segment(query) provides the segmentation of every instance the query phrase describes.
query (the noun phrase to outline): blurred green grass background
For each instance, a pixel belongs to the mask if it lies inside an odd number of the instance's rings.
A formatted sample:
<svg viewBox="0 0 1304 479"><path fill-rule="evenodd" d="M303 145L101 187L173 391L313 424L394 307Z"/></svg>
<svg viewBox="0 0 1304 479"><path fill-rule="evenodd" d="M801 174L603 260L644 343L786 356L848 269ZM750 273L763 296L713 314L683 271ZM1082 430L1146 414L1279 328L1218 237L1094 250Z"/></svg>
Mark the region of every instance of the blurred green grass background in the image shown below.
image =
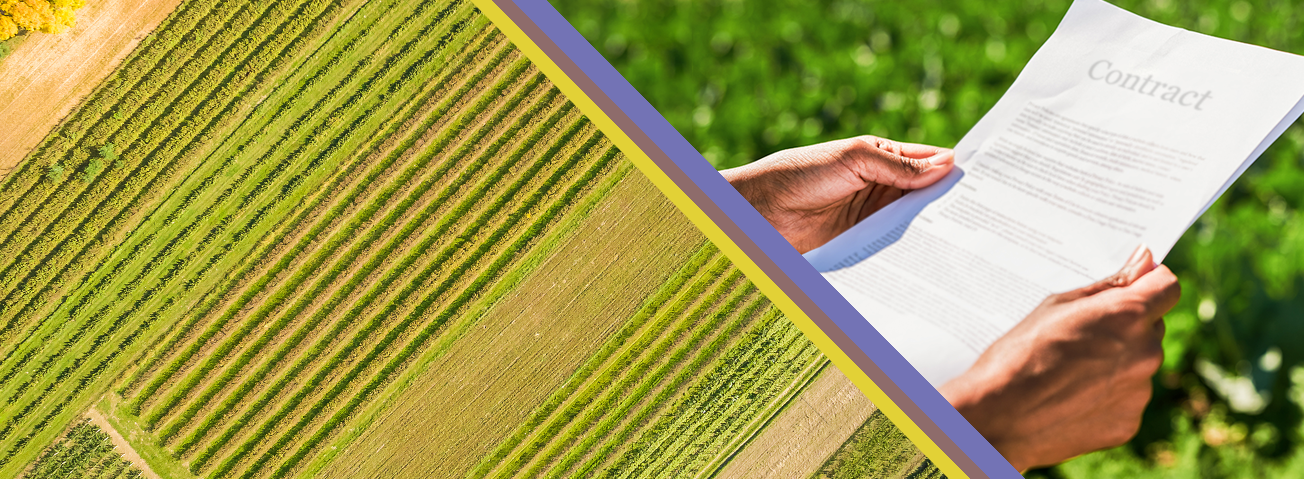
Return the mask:
<svg viewBox="0 0 1304 479"><path fill-rule="evenodd" d="M552 0L557 8L706 158L720 168L741 165L781 149L865 133L950 147L992 106L1055 27L1071 3L1067 0L997 1L961 0ZM1304 194L1304 123L1296 123L1186 234L1165 261L1182 279L1183 300L1167 317L1166 359L1140 434L1126 446L1083 456L1057 467L1030 473L1029 477L1078 478L1111 477L1231 478L1304 477L1302 410L1304 399ZM1304 55L1304 3L1293 0L1120 0L1113 3L1154 20L1208 34Z"/></svg>

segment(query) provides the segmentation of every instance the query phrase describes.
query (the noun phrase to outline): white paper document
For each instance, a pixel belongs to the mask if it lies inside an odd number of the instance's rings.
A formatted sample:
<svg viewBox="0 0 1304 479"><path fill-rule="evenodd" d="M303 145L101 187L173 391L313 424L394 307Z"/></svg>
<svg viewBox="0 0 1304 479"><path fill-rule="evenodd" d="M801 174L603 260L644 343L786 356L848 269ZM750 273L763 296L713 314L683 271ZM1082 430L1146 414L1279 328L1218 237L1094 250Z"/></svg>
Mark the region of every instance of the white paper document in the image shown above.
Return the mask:
<svg viewBox="0 0 1304 479"><path fill-rule="evenodd" d="M1155 23L1098 0L1076 0L1051 38L1042 46L999 102L956 146L956 170L938 184L910 193L805 257L936 387L965 371L990 344L1014 326L1050 294L1084 286L1115 273L1139 244L1146 244L1160 261L1186 229L1304 110L1304 57L1216 38Z"/></svg>

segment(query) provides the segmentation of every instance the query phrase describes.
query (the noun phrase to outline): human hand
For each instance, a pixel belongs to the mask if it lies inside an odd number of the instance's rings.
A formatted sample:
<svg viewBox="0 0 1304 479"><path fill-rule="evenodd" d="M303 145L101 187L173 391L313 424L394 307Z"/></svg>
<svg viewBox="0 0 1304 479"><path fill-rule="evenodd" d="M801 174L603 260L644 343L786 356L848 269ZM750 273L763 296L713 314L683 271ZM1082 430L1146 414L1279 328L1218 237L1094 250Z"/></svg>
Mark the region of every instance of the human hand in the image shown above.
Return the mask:
<svg viewBox="0 0 1304 479"><path fill-rule="evenodd" d="M1084 453L1125 443L1138 432L1143 411L1151 396L1151 379L1162 363L1163 315L1177 303L1181 290L1176 278L1165 266L1155 267L1149 250L1140 246L1120 272L1109 278L1081 289L1051 296L1018 325L989 347L968 371L939 388L940 393L1018 470L1055 464Z"/></svg>
<svg viewBox="0 0 1304 479"><path fill-rule="evenodd" d="M945 176L954 165L953 152L949 149L917 144L903 143L871 136L861 136L777 152L750 164L720 172L801 254L818 247L911 190L930 185Z"/></svg>

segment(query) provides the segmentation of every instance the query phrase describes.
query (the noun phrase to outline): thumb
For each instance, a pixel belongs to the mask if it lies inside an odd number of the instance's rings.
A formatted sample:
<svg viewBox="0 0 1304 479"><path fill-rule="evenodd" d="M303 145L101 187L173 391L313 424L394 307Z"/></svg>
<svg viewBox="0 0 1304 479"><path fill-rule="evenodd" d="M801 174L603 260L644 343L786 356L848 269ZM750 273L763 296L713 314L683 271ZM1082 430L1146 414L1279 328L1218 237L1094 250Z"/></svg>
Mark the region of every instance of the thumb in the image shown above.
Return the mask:
<svg viewBox="0 0 1304 479"><path fill-rule="evenodd" d="M872 136L864 136L853 139L852 155L847 155L852 167L866 183L890 186L903 190L912 190L931 185L946 175L954 165L954 152L950 149L918 144L904 143Z"/></svg>
<svg viewBox="0 0 1304 479"><path fill-rule="evenodd" d="M1087 286L1061 294L1059 298L1068 301L1090 296L1113 287L1126 287L1156 267L1154 263L1152 253L1143 243L1137 247L1122 268L1114 274L1097 282Z"/></svg>

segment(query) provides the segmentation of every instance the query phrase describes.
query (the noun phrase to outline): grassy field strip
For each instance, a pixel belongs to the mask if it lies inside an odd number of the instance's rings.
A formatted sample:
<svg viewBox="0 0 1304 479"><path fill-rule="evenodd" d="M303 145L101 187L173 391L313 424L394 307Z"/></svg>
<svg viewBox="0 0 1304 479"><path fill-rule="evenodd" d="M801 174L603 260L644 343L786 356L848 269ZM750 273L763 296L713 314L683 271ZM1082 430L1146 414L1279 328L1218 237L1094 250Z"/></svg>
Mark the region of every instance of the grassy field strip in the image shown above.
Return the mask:
<svg viewBox="0 0 1304 479"><path fill-rule="evenodd" d="M299 394L290 400L292 404L297 404L298 402L303 400L305 395L312 391L309 389L301 389ZM339 365L339 363L347 355L337 355L327 366L328 371ZM473 198L467 198L463 201L463 205L458 209L464 211L470 208L477 198L471 197ZM362 337L355 337L355 340L349 343L350 344L349 348L355 348L366 338ZM454 250L450 249L440 254L440 256L447 259L457 252ZM413 288L414 288L425 280L421 280L411 284L409 288L405 290L405 294L411 294ZM431 265L433 266L423 273L422 277L428 277L436 271L433 271L435 265ZM290 412L289 410L283 409L279 417L282 417ZM483 214L479 222L483 223L489 219ZM320 373L313 378L323 377L326 373ZM497 176L500 176L506 172L501 170L500 170ZM388 308L389 309L396 309L399 305L395 305ZM444 263L444 260L437 260L436 264ZM214 451L213 447L210 447L206 453ZM446 226L442 228L436 228L435 231L438 231L447 227ZM260 437L263 435L261 434L255 434L254 437ZM375 323L382 319L378 318L372 322ZM450 221L443 221L443 224L447 225ZM280 420L273 418L274 422ZM446 218L443 220L448 220L453 218ZM293 409L292 405L289 409ZM462 268L458 270L465 269L466 268Z"/></svg>
<svg viewBox="0 0 1304 479"><path fill-rule="evenodd" d="M758 419L750 423L744 433L736 437L722 448L720 452L699 471L697 477L702 478L714 477L719 474L732 458L745 448L802 394L831 365L830 361L821 354L821 359L814 362L803 373L798 376L799 379L778 395L778 399L772 403L758 415Z"/></svg>
<svg viewBox="0 0 1304 479"><path fill-rule="evenodd" d="M727 294L716 304L696 308L687 315L687 327L680 334L671 337L671 343L665 345L666 349L653 349L659 353L651 356L657 361L655 369L639 374L635 379L639 382L627 384L628 388L612 399L617 401L614 406L591 410L581 421L572 423L571 428L555 438L548 449L536 455L533 462L524 465L522 477L537 477L561 463L563 453L575 459L576 443L590 443L589 439L605 436L618 424L631 418L630 411L640 407L659 408L664 405L647 399L677 390L678 384L662 381L684 367L684 358L701 353L711 355L713 351L702 351L704 344L709 344L718 338L726 338L737 321L734 312L746 309L739 307L755 299L754 291L736 268L729 273L730 287Z"/></svg>
<svg viewBox="0 0 1304 479"><path fill-rule="evenodd" d="M292 303L289 299L297 296L301 299L292 306L288 306L289 310L301 311L308 306L311 300L323 294L329 294L327 288L334 278L340 277L340 273L348 272L346 267L336 264L330 271L329 279L321 280L306 294L297 287L308 284L308 280L328 270L313 267L296 276L290 285L272 295L272 299L262 304L252 304L251 307L259 307L252 320L244 320L241 329L224 337L224 342L214 350L202 351L202 356L206 358L206 363L200 366L197 374L183 368L177 372L184 374L189 373L189 378L176 385L183 392L166 394L179 401L185 389L194 386L195 382L208 371L215 367L221 366L217 362L241 350L231 350L242 345L241 341L253 328L275 314L286 315L283 308ZM274 337L280 329L286 325L285 320L280 320L270 329L264 331L265 340L253 343L250 347L256 350ZM167 414L172 404L165 404L146 417L147 423L152 424L160 417ZM312 262L318 266L330 256L331 250L317 253L318 261ZM389 213L385 225L391 226L400 211ZM346 256L351 261L361 253L356 249ZM375 234L379 234L382 229L375 229ZM368 226L364 221L361 226Z"/></svg>
<svg viewBox="0 0 1304 479"><path fill-rule="evenodd" d="M185 263L184 259L173 264L172 268L165 271L158 271L160 281L165 281L176 276L175 274L179 268L184 267ZM155 261L151 262L151 264L157 264L157 260L158 261L162 259L163 253L159 253L161 254L155 256ZM245 201L248 201L254 196L252 192L245 195ZM285 189L282 189L282 194L276 197L277 200L283 199L285 196ZM128 285L133 285L140 280L140 276L144 275L137 275L137 280ZM140 300L141 301L145 299L142 295L141 299L137 300L138 304L132 309L138 308ZM174 241L169 243L169 246L174 246L177 244L175 239ZM51 358L64 356L62 354L59 354L50 356ZM125 299L120 292L118 299L120 300ZM263 196L271 195L271 192L266 192ZM188 227L187 231L192 231L194 230ZM238 231L234 234L238 235L241 233ZM246 230L247 228L250 223L246 223ZM185 247L183 246L190 246L183 244L179 246ZM68 344L68 342L65 342L65 348ZM158 291L156 290L145 290L148 291ZM264 206L264 210L268 207ZM257 188L253 191L256 192ZM193 222L192 225L196 225ZM318 157L318 162L320 159ZM141 271L143 273L146 271ZM229 247L227 250L229 251Z"/></svg>
<svg viewBox="0 0 1304 479"><path fill-rule="evenodd" d="M716 258L706 272L680 294L670 306L658 312L651 324L603 365L600 375L591 379L571 400L537 427L533 434L520 443L484 476L501 477L519 470L550 442L572 427L578 418L590 416L591 412L605 409L605 405L611 402L641 374L655 358L643 357L646 351L659 347L663 349L677 337L689 312L713 306L738 278L725 275L729 262L722 256Z"/></svg>
<svg viewBox="0 0 1304 479"><path fill-rule="evenodd" d="M251 291L256 294L264 289L275 272L288 267L284 260L277 262L262 260L247 266L242 272L232 274L221 288L220 295L209 300L191 318L164 346L155 350L162 354L153 357L140 368L122 390L125 396L138 396L143 380L155 371L161 360L170 357L170 352L181 350L180 345L191 339L188 332L196 330L196 323L206 318L209 313L227 308L237 301L235 291ZM337 217L347 208L361 207L353 204L360 194L356 185L350 194L337 199L326 216L327 220ZM288 254L292 258L309 245L304 242L316 243L315 238L323 232L328 225L318 222ZM319 214L316 208L301 213L299 222L317 218ZM363 180L363 185L370 185L382 172L373 169ZM433 116L438 117L440 111L446 111L450 100L444 99ZM287 238L283 236L270 243L274 249ZM271 258L273 250L265 250L258 258ZM253 300L252 296L245 294L237 302L244 303ZM464 89L479 81L481 77L476 77L460 88ZM391 155L385 159L385 165L393 164L397 156ZM410 139L395 148L406 149L410 144ZM319 203L329 196L325 191L319 197ZM261 282L249 283L255 277L262 277ZM498 55L491 61L501 61L504 56ZM428 117L426 125L432 122Z"/></svg>
<svg viewBox="0 0 1304 479"><path fill-rule="evenodd" d="M300 141L301 146L289 155L293 158L311 158L313 162L321 162L323 158L319 155L315 155L311 154L311 150L305 148L305 146L323 142L312 139L321 135L321 133L329 130L329 116L322 114L319 120L320 122L312 136L305 138ZM369 113L366 109L359 107L349 108L353 113L354 122L364 121ZM269 195L278 190L269 185L261 188L263 191L259 192L257 187L245 196L246 199L254 198L254 194ZM369 81L375 81L383 77L386 71L383 67L373 72ZM287 159L283 159L280 163L280 169L288 168L291 160ZM336 110L346 108L349 104L350 100L344 100ZM340 83L333 91L339 91L347 83ZM245 210L249 208L243 205L238 210ZM234 237L240 234L238 231L230 236ZM357 93L354 93L350 98L357 98ZM283 139L293 135L282 135ZM260 211L266 210L266 205ZM307 118L306 114L300 118ZM311 169L311 162L307 167ZM257 219L257 212L253 216ZM332 142L339 141L337 136L337 140Z"/></svg>
<svg viewBox="0 0 1304 479"><path fill-rule="evenodd" d="M546 477L562 477L571 473L574 468L597 463L601 459L599 451L612 449L616 443L611 442L613 431L619 431L614 437L635 437L639 430L647 426L650 418L675 402L676 398L682 395L684 386L691 383L697 372L728 350L731 343L737 340L737 336L751 326L769 303L747 282L739 291L738 301L714 314L716 321L728 320L718 332L710 336L710 342L693 351L694 357L685 365L682 357L690 352L685 350L677 357L666 363L654 377L663 378L673 372L675 377L653 387L643 386L647 391L642 394L635 394L623 402L616 412L607 416L603 421L589 431L577 445L569 449L547 472ZM702 331L694 332L697 343L708 339Z"/></svg>
<svg viewBox="0 0 1304 479"><path fill-rule="evenodd" d="M331 297L321 308L314 311L309 323L313 325L300 330L289 338L280 338L276 341L271 341L279 326L275 326L264 332L262 337L251 347L241 361L247 363L255 354L264 348L260 344L277 344L280 349L274 357L280 357L292 350L324 320L329 320L328 324L338 319L338 315L343 309L341 305L353 304L349 299L357 300L355 291L359 285L373 284L385 268L378 268L384 261L392 256L389 252L394 250L394 246L404 240L403 238L375 237L381 232L378 230L343 256L347 258L372 258L363 269L365 273L343 275L339 278L349 280L342 290L326 290L312 293L306 298L318 298L325 295ZM267 373L267 369L276 365L276 361L272 361L251 378L245 380L247 384L255 384ZM388 220L384 222L389 233L398 226L407 223L396 223ZM196 402L186 411L191 417L203 404ZM413 230L410 225L405 227L404 236L409 236ZM388 245L378 253L374 250L380 248L382 244ZM188 417L184 416L179 421L188 422ZM391 217L408 210L396 211ZM234 377L224 375L224 379L230 380ZM167 439L166 431L159 437ZM359 254L360 247L362 252L377 254ZM415 206L425 207L424 203ZM338 270L340 266L336 266L333 271Z"/></svg>
<svg viewBox="0 0 1304 479"><path fill-rule="evenodd" d="M685 284L694 284L707 266L719 253L713 244L708 242L703 244L689 260L651 296L646 299L640 308L617 333L610 337L597 352L578 369L567 382L531 413L530 418L524 422L502 443L492 452L484 456L476 466L469 471L468 477L483 477L492 472L492 467L502 461L520 444L532 439L534 433L555 412L569 406L576 392L588 384L588 379L595 373L603 370L609 360L627 347L629 338L644 334L656 314L672 300L685 294Z"/></svg>
<svg viewBox="0 0 1304 479"><path fill-rule="evenodd" d="M145 121L153 127L152 131L171 131L192 115L198 118L214 118L209 123L190 121L189 126L169 135L167 143L150 149L150 141L138 142L135 135L144 132L116 132L112 138L116 145L129 145L122 149L123 168L109 168L108 173L131 169L131 158L153 157L155 161L141 164L119 184L102 181L92 182L95 188L82 191L71 186L88 184L81 181L62 181L63 185L75 191L58 191L50 195L57 201L44 200L41 209L24 219L22 224L43 228L0 279L0 284L7 285L11 278L22 277L23 284L46 284L101 228L105 213L90 217L91 212L115 211L109 194L122 198L130 198L158 176L172 177L178 168L163 168L175 164L177 156L171 156L170 161L157 161L167 149L178 150L177 146L183 144L193 145L194 134L211 128L218 119L216 113L228 110L233 98L228 94L209 97L201 103L180 101L184 97L154 98L154 104L167 105L158 114L129 124L141 130ZM218 54L209 52L227 45L215 38L191 60L213 60L230 56L241 61L242 69L251 68L253 73L234 77L236 70L225 76L220 85L228 88L231 94L239 93L266 68L271 66L271 58L267 58L259 67L245 61L259 45L241 45L239 50L233 45ZM203 99L219 86L211 77L197 83L202 77L198 67L183 68L162 91L179 95L185 90ZM271 28L289 17L263 17L251 27ZM300 33L306 22L294 21L284 34L286 39L293 39ZM4 304L20 304L27 301L21 293L17 299L8 296ZM317 12L299 12L307 18L315 18ZM0 333L0 340L11 330L5 327ZM27 274L21 273L35 268L39 264L39 268ZM272 24L264 27L262 21ZM0 320L9 320L1 315Z"/></svg>
<svg viewBox="0 0 1304 479"><path fill-rule="evenodd" d="M641 439L642 447L636 444L633 450L641 450L641 459L627 471L632 474L644 473L655 476L670 468L678 467L681 472L701 468L701 463L710 457L712 446L718 447L721 440L753 418L757 408L753 407L754 403L764 404L774 399L764 394L776 394L780 389L771 386L787 382L806 368L818 352L791 323L784 321L773 323L778 338L771 341L759 341L753 348L757 353L737 364L743 364L743 371L738 371L731 362L725 363L747 388L740 390L732 388L734 381L703 381L698 385L710 385L696 390L702 394L690 394L679 409L681 413L667 415L661 425L653 426L654 440ZM707 401L721 396L729 397L730 401ZM709 409L696 405L707 403L715 407ZM808 347L792 347L804 344ZM779 347L771 349L774 343Z"/></svg>
<svg viewBox="0 0 1304 479"><path fill-rule="evenodd" d="M530 246L529 255L512 271L495 284L493 291L476 301L463 316L463 320L448 333L441 336L433 347L416 359L410 367L379 394L379 399L358 414L359 419L347 424L348 428L333 441L330 448L325 450L299 472L297 477L320 477L325 466L365 431L370 430L377 421L389 421L391 409L407 389L416 383L476 324L503 302L505 297L513 292L560 249L573 246L577 231L633 170L632 163L617 160L612 166L613 172L606 175L568 211L553 230ZM705 262L698 257L709 258L712 253L701 254L703 247L698 247L698 253L680 272L696 272ZM666 298L676 290L662 286L661 292ZM639 310L644 311L650 307L646 300ZM566 381L575 381L574 375Z"/></svg>
<svg viewBox="0 0 1304 479"><path fill-rule="evenodd" d="M480 273L468 288L462 289L456 297L431 313L438 312L415 335L404 341L408 328L419 325L418 320L427 316L426 310L444 295L442 290L430 295L401 323L392 328L383 340L375 345L364 359L357 365L309 410L315 413L304 417L254 463L245 477L264 470L261 466L278 454L279 449L300 442L298 433L326 416L318 411L336 411L278 467L275 476L281 476L294 470L301 461L333 433L340 424L350 418L355 410L366 402L375 390L388 384L428 342L451 319L461 312L468 303L481 295L483 288L500 274L532 240L533 236L550 224L599 173L607 169L618 153L607 145L599 149L601 136L594 136L569 157L546 182L543 187L533 191L509 216L512 220L495 230L459 268ZM534 232L525 232L509 245L498 244L506 235L522 228L519 220L542 205L550 205L528 228ZM365 385L355 391L349 391L351 378L372 376ZM370 373L371 363L383 355L390 357L379 370ZM471 267L486 256L494 260L484 268ZM396 354L388 348L393 343L406 344ZM329 407L338 397L341 402L347 398L347 402L337 408ZM553 198L562 187L565 193ZM347 391L352 397L339 396ZM443 282L440 289L451 283Z"/></svg>
<svg viewBox="0 0 1304 479"><path fill-rule="evenodd" d="M325 315L335 313L338 305L350 303L359 293L354 292L358 284L371 284L379 277L393 257L387 254L375 254L382 244L386 244L399 226L407 224L404 217L414 214L413 202L409 198L400 209L379 212L388 213L381 227L373 228L370 233L360 237L334 238L327 243L339 244L344 240L354 241L354 247L344 254L347 264L341 265L339 261L330 269L330 278L323 279L306 294L296 294L300 299L287 315L299 318L312 317L311 324L317 324ZM291 335L287 327L301 327L302 321L287 322L289 318L283 316L274 326L264 328L259 339L243 350L239 363L245 364L268 344L297 344L298 339L285 343ZM175 428L188 421L217 391L210 389L200 401L193 402L184 415L174 421ZM323 251L317 251L318 259L311 262L309 268L300 272L311 273L327 270L319 267L322 260L329 258L334 248ZM233 378L238 369L227 368L219 382L224 384ZM427 190L423 198L426 202L419 202L414 205L418 210L427 204L435 192ZM176 430L165 428L159 437L166 441ZM208 363L224 357L229 358L231 354L206 356ZM339 282L348 280L341 294L336 294L340 287ZM315 299L329 295L332 299L323 303ZM365 264L356 261L360 258L374 258ZM538 97L546 92L536 88L534 95ZM413 186L418 183L404 181L397 184ZM436 176L432 179L438 181L453 179ZM301 338L304 333L294 333L294 338ZM245 320L246 325L258 323ZM399 192L405 196L412 191ZM347 231L354 231L353 224ZM309 299L314 301L310 309Z"/></svg>

